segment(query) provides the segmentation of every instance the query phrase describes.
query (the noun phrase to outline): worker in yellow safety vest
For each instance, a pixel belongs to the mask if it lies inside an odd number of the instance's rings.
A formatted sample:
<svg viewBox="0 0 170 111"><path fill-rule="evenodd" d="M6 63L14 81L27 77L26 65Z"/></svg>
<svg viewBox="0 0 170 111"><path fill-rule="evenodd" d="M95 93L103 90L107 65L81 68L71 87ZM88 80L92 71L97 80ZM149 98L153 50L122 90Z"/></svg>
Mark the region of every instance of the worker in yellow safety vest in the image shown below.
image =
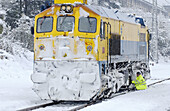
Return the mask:
<svg viewBox="0 0 170 111"><path fill-rule="evenodd" d="M137 76L136 80L132 81L132 82L135 86L137 90L145 90L147 87L145 79L143 78L140 72L137 72Z"/></svg>

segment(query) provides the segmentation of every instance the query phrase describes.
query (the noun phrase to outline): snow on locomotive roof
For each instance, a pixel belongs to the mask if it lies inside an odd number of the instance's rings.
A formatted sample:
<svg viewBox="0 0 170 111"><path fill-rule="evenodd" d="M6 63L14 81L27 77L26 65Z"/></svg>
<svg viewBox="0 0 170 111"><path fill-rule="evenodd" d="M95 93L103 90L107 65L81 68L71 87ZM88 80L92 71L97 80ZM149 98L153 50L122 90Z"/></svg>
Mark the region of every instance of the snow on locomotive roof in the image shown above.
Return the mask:
<svg viewBox="0 0 170 111"><path fill-rule="evenodd" d="M86 5L87 7L99 15L103 17L108 17L106 18L110 17L108 18L118 19L116 15L115 16L114 11L100 6Z"/></svg>
<svg viewBox="0 0 170 111"><path fill-rule="evenodd" d="M106 8L101 6L87 5L85 6L87 7L98 14L99 15L103 17L110 18L123 21L125 22L134 23L132 24L137 24L135 20L135 16L130 16L125 13L120 12L118 11L114 11L116 10Z"/></svg>

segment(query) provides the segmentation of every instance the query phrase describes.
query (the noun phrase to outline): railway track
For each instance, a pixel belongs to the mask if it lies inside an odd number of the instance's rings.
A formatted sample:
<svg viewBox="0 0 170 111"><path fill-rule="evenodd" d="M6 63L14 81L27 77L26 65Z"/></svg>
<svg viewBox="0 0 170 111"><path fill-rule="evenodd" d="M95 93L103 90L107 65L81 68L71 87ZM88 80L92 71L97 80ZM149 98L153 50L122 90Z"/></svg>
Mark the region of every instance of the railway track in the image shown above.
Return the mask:
<svg viewBox="0 0 170 111"><path fill-rule="evenodd" d="M84 108L95 104L99 103L99 100L98 102L91 102L86 104L70 110L68 111L76 111ZM152 83L147 86L150 87L157 84L162 83L162 82L170 80L170 78L166 78L168 79L165 79ZM115 97L123 95L129 93L127 91L123 91L123 92L115 94L111 97L108 99L111 99ZM100 101L101 103L102 101L103 100Z"/></svg>
<svg viewBox="0 0 170 111"><path fill-rule="evenodd" d="M83 105L80 106L70 110L68 111L77 111L89 106L94 105L98 103L100 103L105 100L111 99L118 96L122 95L127 94L127 91L125 91L123 92L114 94L114 95L109 98L103 100L103 99L98 100L89 102L87 104Z"/></svg>
<svg viewBox="0 0 170 111"><path fill-rule="evenodd" d="M88 102L82 105L79 105L78 107L68 110L71 111L77 111L86 107L97 104L97 103L101 103L103 101L114 98L115 97L123 95L128 93L130 91L126 90L115 94L114 94L110 97L106 99L96 99L98 100ZM39 105L26 108L18 110L16 111L29 111L41 108L43 108L51 106L61 104L65 102L61 101L58 101L56 102L51 102ZM165 79L152 83L147 86L150 87L157 84L170 80L170 78L166 78L168 79Z"/></svg>
<svg viewBox="0 0 170 111"><path fill-rule="evenodd" d="M33 106L22 109L16 110L19 111L30 111L42 108L51 107L49 106L54 106L54 108L60 108L58 107L62 108L60 107L64 108L66 106L67 109L71 108L70 109L73 107L79 106L83 104L86 104L88 102L86 101L75 101L77 102L73 101L53 101L55 102L51 102L43 104Z"/></svg>
<svg viewBox="0 0 170 111"><path fill-rule="evenodd" d="M166 78L168 79L164 79L150 84L147 86L149 87L162 82L170 80L170 78Z"/></svg>
<svg viewBox="0 0 170 111"><path fill-rule="evenodd" d="M44 107L56 105L61 103L61 101L57 101L59 102L51 102L47 103L34 106L22 109L16 111L29 111L41 108L46 108Z"/></svg>

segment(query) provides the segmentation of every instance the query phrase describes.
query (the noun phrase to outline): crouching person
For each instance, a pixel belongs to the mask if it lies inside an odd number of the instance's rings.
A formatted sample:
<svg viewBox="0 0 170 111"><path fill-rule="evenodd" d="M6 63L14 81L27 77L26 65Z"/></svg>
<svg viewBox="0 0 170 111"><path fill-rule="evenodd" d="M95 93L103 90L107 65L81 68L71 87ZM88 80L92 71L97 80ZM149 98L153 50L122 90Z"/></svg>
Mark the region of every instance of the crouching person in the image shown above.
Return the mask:
<svg viewBox="0 0 170 111"><path fill-rule="evenodd" d="M132 89L134 90L143 90L147 89L146 81L145 80L142 76L140 72L136 72L138 73L135 75L137 75L136 80L132 81L132 83L136 86ZM136 89L134 89L134 88L135 88Z"/></svg>

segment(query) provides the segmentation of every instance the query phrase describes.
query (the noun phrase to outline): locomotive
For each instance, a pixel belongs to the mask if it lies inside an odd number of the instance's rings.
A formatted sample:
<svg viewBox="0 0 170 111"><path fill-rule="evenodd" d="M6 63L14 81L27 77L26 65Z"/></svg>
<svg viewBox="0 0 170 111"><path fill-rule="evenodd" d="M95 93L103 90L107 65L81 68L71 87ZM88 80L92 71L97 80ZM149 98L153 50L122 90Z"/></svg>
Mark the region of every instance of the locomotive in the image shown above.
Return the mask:
<svg viewBox="0 0 170 111"><path fill-rule="evenodd" d="M151 37L142 17L138 17L131 14L128 15L118 11L99 6L88 5L86 0L54 0L54 5L44 10L35 16L34 35L34 70L31 78L34 84L33 89L41 99L60 101L87 101L102 97L109 97L113 93L118 92L123 87L128 87L135 78L137 72L141 72L146 80L150 78L149 59L149 41Z"/></svg>

